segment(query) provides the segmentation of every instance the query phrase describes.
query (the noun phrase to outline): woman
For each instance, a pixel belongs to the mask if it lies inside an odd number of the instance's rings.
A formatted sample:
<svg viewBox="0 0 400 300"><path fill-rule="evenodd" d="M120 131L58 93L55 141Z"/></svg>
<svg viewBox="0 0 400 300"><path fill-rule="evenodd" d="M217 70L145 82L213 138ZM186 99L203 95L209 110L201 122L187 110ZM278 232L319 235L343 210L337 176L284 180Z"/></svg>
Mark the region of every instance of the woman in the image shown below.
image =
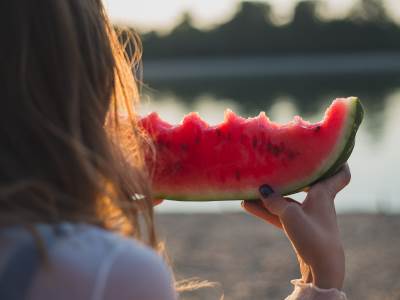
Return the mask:
<svg viewBox="0 0 400 300"><path fill-rule="evenodd" d="M0 51L0 83L2 91L0 117L0 263L0 299L112 299L165 300L176 299L173 276L161 257L153 221L153 204L142 153L144 148L152 149L137 127L132 102L138 95L131 69L102 5L102 0L14 0L0 2L0 29L2 40ZM302 270L302 281L295 281L296 289L290 299L328 299L344 299L341 291L344 274L344 257L336 223L333 198L349 181L349 172L346 168L330 179L316 185L309 192L305 203L301 205L272 193L268 186L260 187L262 202L243 202L244 209L284 230L297 252ZM129 139L125 139L118 119L121 111L130 119Z"/></svg>

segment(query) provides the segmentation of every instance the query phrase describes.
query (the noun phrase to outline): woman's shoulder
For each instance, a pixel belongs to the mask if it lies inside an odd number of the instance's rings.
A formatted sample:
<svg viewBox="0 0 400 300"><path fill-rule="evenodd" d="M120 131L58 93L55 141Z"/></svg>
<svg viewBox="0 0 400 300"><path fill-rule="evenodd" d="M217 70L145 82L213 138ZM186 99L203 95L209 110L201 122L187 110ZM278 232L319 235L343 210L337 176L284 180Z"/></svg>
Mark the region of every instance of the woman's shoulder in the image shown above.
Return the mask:
<svg viewBox="0 0 400 300"><path fill-rule="evenodd" d="M108 257L113 255L113 253L119 252L124 249L128 249L133 252L138 256L142 255L147 256L158 256L153 250L132 238L123 237L119 234L92 225L84 224L79 224L65 223L58 226L55 231L56 233L56 238L50 247L51 253L59 255L75 256L79 253L78 259L83 259L84 257L89 260L104 259L104 255Z"/></svg>
<svg viewBox="0 0 400 300"><path fill-rule="evenodd" d="M60 300L60 296L56 297L60 290L71 291L67 299L176 299L173 287L173 280L170 270L163 260L156 252L133 239L123 237L117 234L91 225L75 224L63 224L59 235L50 248L50 256L51 268L42 268L37 276L35 286L37 287L38 299L56 298ZM41 291L47 291L48 293L45 298Z"/></svg>

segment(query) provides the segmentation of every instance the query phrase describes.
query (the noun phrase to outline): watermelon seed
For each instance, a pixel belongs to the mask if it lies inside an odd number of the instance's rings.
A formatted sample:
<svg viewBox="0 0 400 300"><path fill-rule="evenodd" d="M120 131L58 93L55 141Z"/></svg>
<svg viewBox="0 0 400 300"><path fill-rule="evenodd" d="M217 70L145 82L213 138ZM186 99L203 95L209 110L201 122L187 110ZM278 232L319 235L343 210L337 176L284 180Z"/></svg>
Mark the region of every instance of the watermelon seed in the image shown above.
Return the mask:
<svg viewBox="0 0 400 300"><path fill-rule="evenodd" d="M236 170L235 174L237 182L238 180L239 182L241 178L241 174L239 170Z"/></svg>
<svg viewBox="0 0 400 300"><path fill-rule="evenodd" d="M297 152L291 151L293 150L288 150L286 153L289 160L292 160L300 154Z"/></svg>
<svg viewBox="0 0 400 300"><path fill-rule="evenodd" d="M172 163L158 171L162 177L174 175L182 171L183 169L182 163L180 162L174 162L176 163Z"/></svg>
<svg viewBox="0 0 400 300"><path fill-rule="evenodd" d="M271 152L274 156L278 156L282 153L283 149L282 150L281 146L276 145L272 145Z"/></svg>
<svg viewBox="0 0 400 300"><path fill-rule="evenodd" d="M265 147L267 151L274 155L274 156L278 156L284 151L285 147L285 146L281 141L280 145L273 145L269 139Z"/></svg>
<svg viewBox="0 0 400 300"><path fill-rule="evenodd" d="M201 138L201 136L199 135L197 135L195 140L195 144L197 145L200 144Z"/></svg>
<svg viewBox="0 0 400 300"><path fill-rule="evenodd" d="M319 125L317 126L316 126L314 130L316 131L314 132L319 132L321 128L321 126Z"/></svg>
<svg viewBox="0 0 400 300"><path fill-rule="evenodd" d="M231 141L232 137L231 133L228 133L227 139L229 140L227 141Z"/></svg>
<svg viewBox="0 0 400 300"><path fill-rule="evenodd" d="M183 168L181 163L180 162L176 162L173 167L174 172L172 173L177 173L181 171L182 171Z"/></svg>
<svg viewBox="0 0 400 300"><path fill-rule="evenodd" d="M270 140L268 140L267 146L266 144L267 150L268 152L272 152L273 146Z"/></svg>
<svg viewBox="0 0 400 300"><path fill-rule="evenodd" d="M252 142L253 148L255 149L257 147L258 141L256 136L254 136Z"/></svg>
<svg viewBox="0 0 400 300"><path fill-rule="evenodd" d="M181 150L186 151L188 151L188 147L189 148L187 144L181 144L180 148L181 146Z"/></svg>
<svg viewBox="0 0 400 300"><path fill-rule="evenodd" d="M216 133L219 138L220 136L221 138L222 134L220 129L216 129Z"/></svg>

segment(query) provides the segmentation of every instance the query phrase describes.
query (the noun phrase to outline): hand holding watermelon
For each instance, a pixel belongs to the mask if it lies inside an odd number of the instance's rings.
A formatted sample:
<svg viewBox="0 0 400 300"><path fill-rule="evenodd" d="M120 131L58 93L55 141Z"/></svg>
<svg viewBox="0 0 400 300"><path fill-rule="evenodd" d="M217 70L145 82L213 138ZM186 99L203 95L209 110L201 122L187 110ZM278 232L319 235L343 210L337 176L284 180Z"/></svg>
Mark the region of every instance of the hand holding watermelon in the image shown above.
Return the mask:
<svg viewBox="0 0 400 300"><path fill-rule="evenodd" d="M242 205L246 211L282 229L291 242L299 260L303 283L312 283L316 286L327 289L332 288L342 289L345 271L345 258L337 223L334 202L335 195L348 184L351 176L347 163L340 171L333 176L317 183L309 189L305 201L301 204L292 199L283 197L273 192L269 186L261 186L260 191L261 201L244 201Z"/></svg>
<svg viewBox="0 0 400 300"><path fill-rule="evenodd" d="M346 162L354 147L356 133L363 119L363 109L359 100L355 97L336 99L326 112L324 120L313 124L296 117L293 121L282 125L272 122L262 113L256 118L246 119L236 116L232 111L227 111L224 122L212 127L194 113L185 117L181 124L172 125L162 120L154 112L139 122L154 144L156 160L151 152L148 162L154 171L152 180L154 196L173 200L194 201L251 199L243 202L243 207L250 213L267 221L282 229L291 242L298 257L303 283L312 283L321 288L342 288L345 269L344 264L345 260L336 219L336 214L333 201L337 193L350 182L350 172ZM292 199L280 196L291 194L309 187L305 201L301 204ZM261 197L257 192L257 187L264 182L269 183L260 188Z"/></svg>

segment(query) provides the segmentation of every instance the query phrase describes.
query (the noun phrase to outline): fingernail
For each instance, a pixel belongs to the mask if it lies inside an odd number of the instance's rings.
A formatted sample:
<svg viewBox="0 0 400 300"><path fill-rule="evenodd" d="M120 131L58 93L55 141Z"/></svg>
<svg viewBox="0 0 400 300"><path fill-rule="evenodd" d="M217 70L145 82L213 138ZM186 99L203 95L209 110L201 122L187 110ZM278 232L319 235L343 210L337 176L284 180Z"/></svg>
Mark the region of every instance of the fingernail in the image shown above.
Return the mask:
<svg viewBox="0 0 400 300"><path fill-rule="evenodd" d="M269 185L265 184L261 186L260 185L259 191L261 195L265 198L266 198L275 192L273 190Z"/></svg>

